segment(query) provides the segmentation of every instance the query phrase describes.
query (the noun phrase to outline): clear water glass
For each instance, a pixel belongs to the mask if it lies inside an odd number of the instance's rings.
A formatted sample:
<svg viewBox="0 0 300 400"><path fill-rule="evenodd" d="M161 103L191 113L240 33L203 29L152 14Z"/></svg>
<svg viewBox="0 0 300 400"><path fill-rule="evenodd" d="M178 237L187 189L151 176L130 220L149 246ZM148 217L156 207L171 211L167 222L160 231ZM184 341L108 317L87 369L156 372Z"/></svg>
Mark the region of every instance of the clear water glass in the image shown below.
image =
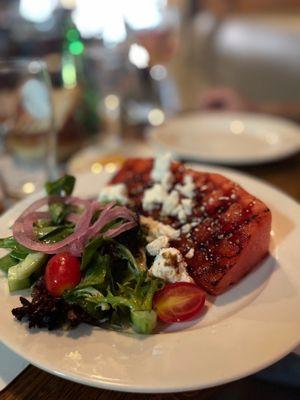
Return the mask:
<svg viewBox="0 0 300 400"><path fill-rule="evenodd" d="M55 178L56 174L56 137L54 128L53 113L51 98L51 86L46 66L41 60L14 59L10 60L0 60L0 188L7 204L41 189L45 180Z"/></svg>

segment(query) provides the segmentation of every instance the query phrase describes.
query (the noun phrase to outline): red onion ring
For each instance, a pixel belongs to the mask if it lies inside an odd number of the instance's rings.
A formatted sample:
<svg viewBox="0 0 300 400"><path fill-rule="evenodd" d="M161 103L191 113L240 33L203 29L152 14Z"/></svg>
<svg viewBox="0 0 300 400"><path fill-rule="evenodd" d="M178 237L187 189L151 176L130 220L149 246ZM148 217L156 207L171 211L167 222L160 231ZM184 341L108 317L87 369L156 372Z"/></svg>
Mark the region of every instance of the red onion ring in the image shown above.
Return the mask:
<svg viewBox="0 0 300 400"><path fill-rule="evenodd" d="M116 206L115 203L110 203L104 206L95 201L83 200L76 197L68 196L64 197L54 196L49 196L38 200L26 209L17 219L12 227L13 235L17 242L29 249L43 252L47 254L56 254L63 251L69 251L75 256L81 255L88 240L98 235L106 224L118 218L122 218L128 221L117 227L110 229L102 235L108 237L116 237L121 233L133 228L138 223L133 212L122 206ZM66 218L70 221L75 223L74 232L66 238L57 243L47 244L40 242L35 239L33 225L38 219L50 219L50 213L43 211L37 211L46 204L60 203L73 204L79 206L83 206L85 209L81 215L72 213ZM92 225L90 225L93 216L96 211L101 211L100 215Z"/></svg>
<svg viewBox="0 0 300 400"><path fill-rule="evenodd" d="M127 222L123 224L118 227L110 229L104 233L104 236L107 237L113 238L128 230L129 230L136 226L136 222L132 222Z"/></svg>
<svg viewBox="0 0 300 400"><path fill-rule="evenodd" d="M123 218L128 220L131 225L128 225L125 223L117 228L111 229L104 233L103 232L103 236L108 237L112 237L111 234L112 232L115 237L118 231L121 233L127 230L133 228L137 224L134 213L125 207L121 206L115 206L114 208L115 203L109 203L103 210L100 215L97 221L88 229L87 234L87 239L88 239L96 235L103 229L105 225L114 220L118 218ZM121 231L121 226L126 225L126 226Z"/></svg>
<svg viewBox="0 0 300 400"><path fill-rule="evenodd" d="M21 216L17 219L12 228L14 238L21 244L27 248L36 251L40 251L49 254L55 254L68 249L68 245L78 238L84 235L89 226L93 214L88 200L84 200L69 196L63 198L56 196L43 198L35 202L22 213ZM33 211L38 209L47 204L52 204L55 202L64 202L68 204L82 205L86 207L86 209L77 221L74 232L66 238L57 243L47 244L33 240ZM28 235L29 225L31 230L30 235Z"/></svg>

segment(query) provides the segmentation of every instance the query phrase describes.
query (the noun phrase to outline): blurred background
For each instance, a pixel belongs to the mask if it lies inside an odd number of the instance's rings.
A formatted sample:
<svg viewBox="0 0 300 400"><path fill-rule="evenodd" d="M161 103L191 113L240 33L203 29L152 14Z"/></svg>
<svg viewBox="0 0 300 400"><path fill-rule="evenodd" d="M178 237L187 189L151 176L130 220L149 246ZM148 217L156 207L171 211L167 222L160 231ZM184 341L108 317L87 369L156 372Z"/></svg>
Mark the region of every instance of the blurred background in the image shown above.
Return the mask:
<svg viewBox="0 0 300 400"><path fill-rule="evenodd" d="M0 114L2 154L14 158L10 164L0 165L3 192L20 196L33 192L40 185L34 183L35 176L27 175L18 184L23 188L17 193L4 186L11 167L18 176L19 170L30 164L37 170L37 154L45 165L45 153L49 156L46 171L47 176L55 176L55 158L58 163L58 171L68 170L75 173L86 170L99 173L104 167L111 171L128 155L151 155L156 148L168 148L177 153L168 143L177 144L184 152L177 151L179 158L233 165L254 164L285 157L298 151L300 141L291 136L297 125L281 126L276 119L250 121L248 113L282 117L295 122L300 121L300 0L43 0L0 0L0 56L4 61L13 58L27 60L27 75L14 66L0 68L0 94L2 104ZM43 61L43 78L39 77L39 82L47 88L48 101L43 98L41 86L31 85L24 95L22 87L26 75L26 82L31 79L32 60ZM201 118L214 110L217 120L222 110L231 113L228 120L220 120L220 124L233 134L233 141L227 137L231 152L218 137L224 133L210 120ZM170 139L168 129L151 136L151 128L168 127L168 121L188 115L196 118L187 117L181 132ZM43 105L51 122L41 130L40 116L29 111L28 104L35 110ZM204 131L212 136L199 136L203 151L194 148L198 135ZM262 138L257 135L258 121L266 133ZM17 76L19 80L18 90L11 84ZM246 146L249 153L242 154ZM272 134L278 129L279 135ZM210 134L212 129L217 137ZM24 108L27 114L24 120ZM248 114L231 114L244 112Z"/></svg>

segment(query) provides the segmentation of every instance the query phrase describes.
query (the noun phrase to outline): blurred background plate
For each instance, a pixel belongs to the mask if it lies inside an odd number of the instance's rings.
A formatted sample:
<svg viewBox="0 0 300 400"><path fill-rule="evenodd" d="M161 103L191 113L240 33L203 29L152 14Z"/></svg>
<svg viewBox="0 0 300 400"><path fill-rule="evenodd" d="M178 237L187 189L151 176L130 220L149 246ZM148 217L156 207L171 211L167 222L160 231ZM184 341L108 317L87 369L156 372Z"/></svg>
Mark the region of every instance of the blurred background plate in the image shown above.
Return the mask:
<svg viewBox="0 0 300 400"><path fill-rule="evenodd" d="M260 114L233 112L211 112L209 113L192 113L171 119L162 126L150 132L150 141L154 147L170 151L180 158L188 160L195 160L232 165L247 165L256 164L278 160L289 156L298 152L300 147L300 129L299 125L284 119Z"/></svg>
<svg viewBox="0 0 300 400"><path fill-rule="evenodd" d="M67 164L67 169L69 173L74 174L85 172L90 172L97 174L104 170L110 173L114 172L128 157L153 157L154 154L151 148L145 143L136 141L127 140L122 143L122 146L110 145L106 145L90 146L78 152L71 158Z"/></svg>

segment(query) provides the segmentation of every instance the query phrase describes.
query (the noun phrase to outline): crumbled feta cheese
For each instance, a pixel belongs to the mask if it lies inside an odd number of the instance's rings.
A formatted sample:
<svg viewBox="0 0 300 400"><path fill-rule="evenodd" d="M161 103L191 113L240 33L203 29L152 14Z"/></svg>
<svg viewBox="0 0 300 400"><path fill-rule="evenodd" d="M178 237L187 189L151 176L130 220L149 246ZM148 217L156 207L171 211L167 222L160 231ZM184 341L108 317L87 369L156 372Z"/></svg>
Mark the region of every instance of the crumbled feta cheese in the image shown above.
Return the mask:
<svg viewBox="0 0 300 400"><path fill-rule="evenodd" d="M184 235L185 234L189 233L192 228L192 227L191 223L188 223L184 225L181 227L181 231Z"/></svg>
<svg viewBox="0 0 300 400"><path fill-rule="evenodd" d="M156 182L162 182L162 181L167 173L169 172L171 163L171 154L167 153L162 155L157 156L154 162L154 165L151 174L151 178Z"/></svg>
<svg viewBox="0 0 300 400"><path fill-rule="evenodd" d="M185 175L183 181L183 185L179 184L178 184L175 186L178 191L185 197L189 198L193 198L195 193L195 185L193 181L193 179L191 175Z"/></svg>
<svg viewBox="0 0 300 400"><path fill-rule="evenodd" d="M195 222L189 223L188 223L182 226L181 228L181 232L184 234L188 233L190 232L192 228L197 227L195 226L199 225L200 221L198 220L193 221Z"/></svg>
<svg viewBox="0 0 300 400"><path fill-rule="evenodd" d="M181 223L185 223L187 219L187 215L182 205L181 205L177 208L176 213L176 215L177 217Z"/></svg>
<svg viewBox="0 0 300 400"><path fill-rule="evenodd" d="M192 200L190 199L182 199L181 203L169 213L169 215L174 216L182 223L185 223L187 219L188 216L192 214Z"/></svg>
<svg viewBox="0 0 300 400"><path fill-rule="evenodd" d="M179 194L176 190L172 190L171 192L164 200L161 212L162 212L163 215L168 215L172 216L176 210L177 207L179 203Z"/></svg>
<svg viewBox="0 0 300 400"><path fill-rule="evenodd" d="M192 211L192 200L190 199L182 199L180 203L180 200L178 191L174 190L165 198L165 199L163 203L162 209L161 211L162 215L166 215L173 216L179 219L180 222L184 223L186 220L188 215L191 215Z"/></svg>
<svg viewBox="0 0 300 400"><path fill-rule="evenodd" d="M167 196L167 192L166 191L162 186L162 185L157 183L150 187L151 188L145 190L142 201L142 205L144 210L147 211L152 211L156 206L157 205L163 203Z"/></svg>
<svg viewBox="0 0 300 400"><path fill-rule="evenodd" d="M192 199L188 199L190 198L186 199L182 199L181 203L184 211L187 215L191 215L192 213L193 204Z"/></svg>
<svg viewBox="0 0 300 400"><path fill-rule="evenodd" d="M128 204L127 189L125 185L126 184L120 183L119 184L109 185L103 188L100 192L98 199L101 202L105 202L116 201L122 204Z"/></svg>
<svg viewBox="0 0 300 400"><path fill-rule="evenodd" d="M176 186L176 190L172 190L169 194L168 192L172 186L173 180L173 176L170 170L171 160L170 154L166 154L159 157L154 161L154 165L151 173L151 177L155 183L150 189L145 190L142 202L143 209L146 211L151 211L155 209L157 205L161 206L161 215L172 216L178 219L181 223L185 223L187 220L187 216L192 215L192 199L195 187L192 176L188 175L184 177L182 185L178 184ZM185 198L181 200L180 198L180 194L184 196Z"/></svg>
<svg viewBox="0 0 300 400"><path fill-rule="evenodd" d="M226 196L220 196L218 199L218 200L223 201L223 200L226 201L230 200L230 197Z"/></svg>
<svg viewBox="0 0 300 400"><path fill-rule="evenodd" d="M150 217L146 217L141 215L140 218L140 223L142 227L146 232L146 239L149 243L150 242L157 238L161 236L166 236L171 240L175 240L179 238L180 232L169 225L167 225L157 221Z"/></svg>
<svg viewBox="0 0 300 400"><path fill-rule="evenodd" d="M185 255L186 258L190 259L194 257L194 248L191 248Z"/></svg>
<svg viewBox="0 0 300 400"><path fill-rule="evenodd" d="M171 171L167 171L161 180L161 183L164 189L167 191L172 187L173 181L173 175Z"/></svg>
<svg viewBox="0 0 300 400"><path fill-rule="evenodd" d="M169 243L169 238L166 236L161 236L149 243L146 247L147 252L152 256L154 256L158 255L161 249L168 247Z"/></svg>
<svg viewBox="0 0 300 400"><path fill-rule="evenodd" d="M187 272L186 268L186 264L180 251L175 248L170 247L160 250L159 254L155 257L154 261L149 271L150 274L171 283L178 282L194 282Z"/></svg>

